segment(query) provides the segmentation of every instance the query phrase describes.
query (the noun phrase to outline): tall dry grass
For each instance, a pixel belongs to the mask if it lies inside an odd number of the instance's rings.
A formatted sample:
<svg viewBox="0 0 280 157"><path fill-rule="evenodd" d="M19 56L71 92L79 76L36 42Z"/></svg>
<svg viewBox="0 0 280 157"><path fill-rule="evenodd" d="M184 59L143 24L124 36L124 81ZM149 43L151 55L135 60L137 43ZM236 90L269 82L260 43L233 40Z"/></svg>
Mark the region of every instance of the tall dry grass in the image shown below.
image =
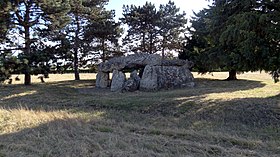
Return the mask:
<svg viewBox="0 0 280 157"><path fill-rule="evenodd" d="M149 92L113 93L106 89L94 89L94 74L82 74L82 81L73 81L72 75L51 75L44 84L37 82L29 87L17 84L7 85L1 85L0 90L0 156L191 156L195 157L214 156L258 156L277 157L280 153L280 84L274 84L270 76L264 73L246 73L239 75L239 81L228 82L221 80L227 78L227 73L214 73L201 76L196 74L196 87L188 89L165 90L153 93Z"/></svg>

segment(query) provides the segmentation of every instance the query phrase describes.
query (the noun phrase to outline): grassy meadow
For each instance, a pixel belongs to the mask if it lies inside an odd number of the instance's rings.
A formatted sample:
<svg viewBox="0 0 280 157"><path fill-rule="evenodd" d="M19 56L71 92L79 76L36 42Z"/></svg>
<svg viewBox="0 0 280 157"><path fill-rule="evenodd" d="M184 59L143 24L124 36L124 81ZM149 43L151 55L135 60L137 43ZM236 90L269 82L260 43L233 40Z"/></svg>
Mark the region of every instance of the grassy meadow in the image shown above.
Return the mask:
<svg viewBox="0 0 280 157"><path fill-rule="evenodd" d="M187 89L164 90L157 92L149 92L113 93L106 89L95 89L95 74L81 74L81 81L73 81L73 74L53 75L42 84L36 76L32 78L33 85L29 86L22 85L23 76L20 81L9 84L0 85L0 157L61 157L112 156L116 157L131 156L148 157L152 156L173 157L205 157L212 156L235 157L280 157L280 83L275 84L268 73L246 73L238 75L239 81L222 81L227 77L227 73L220 72L201 76L194 72L196 87Z"/></svg>

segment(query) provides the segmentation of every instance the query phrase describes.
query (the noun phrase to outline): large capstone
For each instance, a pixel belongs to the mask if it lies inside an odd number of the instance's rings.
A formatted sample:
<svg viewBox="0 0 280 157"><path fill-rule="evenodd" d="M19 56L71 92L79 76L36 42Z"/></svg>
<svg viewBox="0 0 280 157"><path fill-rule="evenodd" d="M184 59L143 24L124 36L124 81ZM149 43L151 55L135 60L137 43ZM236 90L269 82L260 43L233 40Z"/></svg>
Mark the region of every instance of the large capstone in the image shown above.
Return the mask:
<svg viewBox="0 0 280 157"><path fill-rule="evenodd" d="M136 54L125 56L114 58L111 59L106 62L100 63L99 66L98 70L104 72L111 72L114 70L118 70L120 71L126 68L133 68L144 67L147 65L161 65L162 59L161 61L161 56L157 54L149 54L144 53L140 54Z"/></svg>
<svg viewBox="0 0 280 157"><path fill-rule="evenodd" d="M113 73L111 85L111 91L113 92L118 91L122 91L122 89L123 89L126 78L124 73L120 71L116 70L114 70Z"/></svg>

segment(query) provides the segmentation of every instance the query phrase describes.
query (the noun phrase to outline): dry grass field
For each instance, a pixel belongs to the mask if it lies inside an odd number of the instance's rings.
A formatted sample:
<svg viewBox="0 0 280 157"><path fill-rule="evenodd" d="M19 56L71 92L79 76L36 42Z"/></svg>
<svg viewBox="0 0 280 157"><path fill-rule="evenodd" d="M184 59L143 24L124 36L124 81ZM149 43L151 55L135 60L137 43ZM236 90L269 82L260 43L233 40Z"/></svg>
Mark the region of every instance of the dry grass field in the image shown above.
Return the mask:
<svg viewBox="0 0 280 157"><path fill-rule="evenodd" d="M46 83L40 83L36 76L32 80L34 84L30 86L21 85L22 82L14 82L10 85L6 84L0 86L0 157L40 157L113 156L139 156L147 157L151 156L176 157L205 157L212 156L235 157L280 157L280 83L275 84L269 75L265 73L245 73L238 76L240 80L228 82L222 80L227 77L227 73L213 73L213 76L208 74L203 76L195 74L196 82L196 87L187 89L165 90L153 93L149 92L113 93L106 89L94 89L94 74L81 74L81 81L73 81L73 74L51 75L49 79L45 79Z"/></svg>

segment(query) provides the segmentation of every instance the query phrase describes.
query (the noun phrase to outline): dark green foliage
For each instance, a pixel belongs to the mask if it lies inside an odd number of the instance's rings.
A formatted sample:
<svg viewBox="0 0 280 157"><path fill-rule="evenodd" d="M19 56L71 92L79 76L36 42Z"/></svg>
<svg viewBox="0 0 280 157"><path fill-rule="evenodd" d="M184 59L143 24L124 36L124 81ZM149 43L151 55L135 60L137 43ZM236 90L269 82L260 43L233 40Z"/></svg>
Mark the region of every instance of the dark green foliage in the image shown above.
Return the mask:
<svg viewBox="0 0 280 157"><path fill-rule="evenodd" d="M83 41L84 31L85 33L84 28L86 27L88 23L87 22L88 20L96 18L98 14L103 8L107 0L70 0L71 7L71 11L69 13L70 18L71 16L71 21L69 25L66 27L66 31L65 31L69 40L73 46L70 51L73 55L73 64L75 76L75 80L79 80L80 79L79 74L79 65L86 56L89 51L87 49L83 49L88 47L88 45L83 45L88 43Z"/></svg>
<svg viewBox="0 0 280 157"><path fill-rule="evenodd" d="M10 15L8 11L9 10L11 6L10 3L9 4L7 0L2 0L0 3L0 9L1 7L0 12L0 42L5 41L7 39L6 36L10 23L9 18L10 20Z"/></svg>
<svg viewBox="0 0 280 157"><path fill-rule="evenodd" d="M40 36L42 28L48 28L53 30L58 29L64 25L68 20L65 14L69 9L69 4L67 0L14 0L12 1L5 1L1 2L1 16L4 16L3 20L1 19L0 27L3 28L4 33L0 36L2 43L5 41L4 49L13 50L17 50L18 57L17 57L20 61L20 72L25 74L25 78L24 83L27 85L31 84L31 79L30 75L39 73L37 69L45 68L44 67L49 60L43 60L40 58L47 58L40 55L45 55L41 50L43 49L42 44L44 43L44 39Z"/></svg>
<svg viewBox="0 0 280 157"><path fill-rule="evenodd" d="M256 1L248 0L241 1L237 0L216 0L209 9L205 9L198 13L192 20L191 36L186 44L184 53L179 56L183 58L187 57L194 61L197 69L201 72L210 72L217 69L228 70L235 70L243 72L246 71L255 71L260 70L273 71L273 74L278 74L280 62L279 61L280 56L279 49L280 38L279 37L279 1L277 0L272 1L260 0Z"/></svg>
<svg viewBox="0 0 280 157"><path fill-rule="evenodd" d="M90 21L90 25L86 28L85 33L85 39L86 39L93 45L92 48L94 52L94 59L98 60L99 58L103 61L107 60L115 56L119 56L123 54L120 50L120 47L118 42L123 32L123 30L120 25L120 23L116 23L113 18L115 14L114 15L114 11L105 11L105 10L100 13L99 18Z"/></svg>
<svg viewBox="0 0 280 157"><path fill-rule="evenodd" d="M128 25L127 35L126 36L123 41L125 45L127 45L130 51L135 52L139 52L154 53L158 50L156 46L157 39L158 33L158 28L156 27L158 24L160 19L159 14L155 7L155 5L150 2L146 2L144 6L141 6L143 7L133 5L129 6L124 6L123 9L123 18L120 19L123 23Z"/></svg>
<svg viewBox="0 0 280 157"><path fill-rule="evenodd" d="M208 25L210 21L208 11L209 10L205 9L200 11L200 12L195 14L195 18L194 16L191 21L192 25L192 28L187 29L191 35L191 37L186 37L186 43L183 52L179 53L179 58L184 59L188 59L194 62L194 70L198 71L201 73L205 73L209 71L213 71L220 67L217 63L219 61L216 59L218 59L215 54L214 47L211 47L210 42L210 32L208 27L210 27ZM214 62L214 60L217 61L217 62Z"/></svg>
<svg viewBox="0 0 280 157"><path fill-rule="evenodd" d="M160 5L160 8L157 10L154 4L150 2L146 2L146 4L138 7L134 5L128 6L123 6L123 18L120 19L123 23L128 25L128 29L127 34L123 41L124 45L128 48L130 52L143 53L141 52L150 53L155 53L161 50L163 58L166 54L164 53L175 51L182 49L182 45L181 44L183 39L179 37L185 32L184 26L188 22L185 18L185 13L179 14L180 9L170 0L166 5Z"/></svg>
<svg viewBox="0 0 280 157"><path fill-rule="evenodd" d="M55 54L55 58L52 58L52 71L61 72L65 72L73 69L75 76L75 81L80 79L79 72L80 74L80 68L93 68L88 64L93 64L103 57L99 56L104 52L109 56L113 53L118 52L118 39L121 34L120 24L115 22L113 19L114 15L114 11L106 11L103 6L109 1L105 0L69 0L70 9L67 13L68 18L70 19L68 23L62 28L64 29L54 30L49 28L44 30L41 34L45 37L50 41L56 44L47 48L49 52L53 52Z"/></svg>
<svg viewBox="0 0 280 157"><path fill-rule="evenodd" d="M0 83L1 83L7 79L9 79L11 75L11 74L17 70L18 70L19 66L19 61L16 57L12 55L11 51L6 51L1 53L0 54Z"/></svg>
<svg viewBox="0 0 280 157"><path fill-rule="evenodd" d="M160 46L162 53L163 58L166 54L166 52L178 51L182 50L182 43L184 39L181 35L186 32L185 25L187 24L187 20L185 17L186 15L184 11L181 15L180 13L180 9L176 7L175 3L171 1L170 1L165 5L160 5L159 12L160 16L160 20L158 24L159 29L160 41Z"/></svg>
<svg viewBox="0 0 280 157"><path fill-rule="evenodd" d="M104 6L109 0L70 0L70 10L67 14L71 21L61 30L57 32L52 32L51 36L51 40L59 43L54 47L55 51L58 55L58 57L64 61L64 69L70 68L70 67L74 69L75 76L75 80L80 80L79 73L79 68L87 65L88 61L91 61L91 57L93 49L91 45L92 34L86 34L86 30L88 30L90 26L92 21L95 21L101 17L104 10ZM61 66L58 63L57 66Z"/></svg>

